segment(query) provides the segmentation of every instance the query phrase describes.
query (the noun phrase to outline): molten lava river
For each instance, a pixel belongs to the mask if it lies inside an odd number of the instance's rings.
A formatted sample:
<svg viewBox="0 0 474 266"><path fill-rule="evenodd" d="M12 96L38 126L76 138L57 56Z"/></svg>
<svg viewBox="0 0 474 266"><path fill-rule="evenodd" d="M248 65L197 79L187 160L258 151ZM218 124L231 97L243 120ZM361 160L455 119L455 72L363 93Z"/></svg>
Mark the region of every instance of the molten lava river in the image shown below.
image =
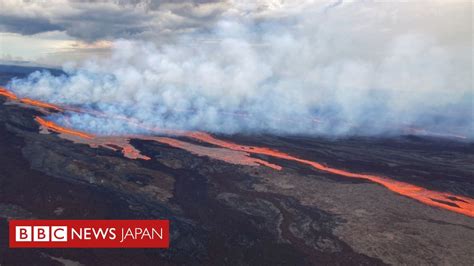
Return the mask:
<svg viewBox="0 0 474 266"><path fill-rule="evenodd" d="M41 117L37 116L34 120L41 126L41 133L57 132L60 137L78 143L87 144L92 147L102 147L116 151L120 151L126 158L135 159L150 160L153 159L143 154L129 143L131 139L139 139L159 142L177 148L182 149L199 156L205 156L233 164L253 166L265 166L277 171L283 170L281 166L250 156L253 154L262 155L295 162L309 166L318 171L349 178L368 180L381 185L393 192L410 198L425 204L469 216L474 218L474 199L450 193L431 190L411 184L376 175L351 172L347 170L330 167L317 162L304 159L282 152L264 147L246 146L219 139L207 133L201 132L195 132L164 130L149 127L142 125L137 121L126 117L110 117L108 118L120 119L161 136L136 135L124 136L99 136L58 125ZM26 98L20 98L10 91L0 87L0 94L13 103L38 109L46 114L53 112L82 112L99 116L107 115L94 111L82 110L76 107L60 106ZM172 136L189 138L202 143L210 144L214 147L203 146L173 138Z"/></svg>

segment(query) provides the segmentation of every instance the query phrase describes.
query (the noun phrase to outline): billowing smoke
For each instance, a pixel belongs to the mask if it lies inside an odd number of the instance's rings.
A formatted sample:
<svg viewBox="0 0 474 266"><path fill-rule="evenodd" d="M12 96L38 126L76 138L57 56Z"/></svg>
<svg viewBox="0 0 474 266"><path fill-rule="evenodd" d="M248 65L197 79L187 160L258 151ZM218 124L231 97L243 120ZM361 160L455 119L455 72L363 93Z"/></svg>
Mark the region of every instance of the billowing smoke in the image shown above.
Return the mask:
<svg viewBox="0 0 474 266"><path fill-rule="evenodd" d="M69 123L79 129L106 134L132 133L141 130L123 120L113 117L127 117L153 127L194 130L226 133L247 132L259 132L285 134L354 135L398 134L409 128L422 128L434 132L463 134L470 137L474 136L472 73L472 46L470 22L468 14L459 6L442 7L442 17L438 9L414 3L399 4L395 9L393 4L378 4L370 2L364 3L299 8L237 19L230 11L213 28L181 35L170 44L156 44L152 41L115 40L111 57L104 59L91 59L82 64L75 63L65 64L66 76L55 77L45 72L37 72L22 80L14 80L9 85L17 94L58 104L76 105L103 113L107 117L75 113L53 117L58 123Z"/></svg>

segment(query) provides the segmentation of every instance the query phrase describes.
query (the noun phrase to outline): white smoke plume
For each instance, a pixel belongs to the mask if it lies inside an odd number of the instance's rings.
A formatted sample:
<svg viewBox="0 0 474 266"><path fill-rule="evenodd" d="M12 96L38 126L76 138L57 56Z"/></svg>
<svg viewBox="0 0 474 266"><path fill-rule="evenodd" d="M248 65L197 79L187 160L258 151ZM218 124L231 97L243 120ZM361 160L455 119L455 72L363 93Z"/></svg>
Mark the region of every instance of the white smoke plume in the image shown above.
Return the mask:
<svg viewBox="0 0 474 266"><path fill-rule="evenodd" d="M464 134L469 137L474 137L472 73L472 15L469 3L458 2L449 4L422 1L407 3L377 3L369 2L347 4L313 5L309 2L289 7L280 7L244 17L236 16L231 8L211 30L182 34L169 44L156 44L152 41L128 40L115 40L111 57L106 59L90 59L81 64L71 63L64 66L67 76L54 77L44 72L37 72L22 80L14 80L8 86L20 95L59 104L76 105L102 111L110 117L125 116L155 127L229 133L261 133L327 135L333 136L352 135L400 134L408 127L421 128L435 132ZM69 114L67 119L63 116L52 117L59 123L68 123L79 129L106 134L132 133L138 130L122 120L98 118L88 114Z"/></svg>

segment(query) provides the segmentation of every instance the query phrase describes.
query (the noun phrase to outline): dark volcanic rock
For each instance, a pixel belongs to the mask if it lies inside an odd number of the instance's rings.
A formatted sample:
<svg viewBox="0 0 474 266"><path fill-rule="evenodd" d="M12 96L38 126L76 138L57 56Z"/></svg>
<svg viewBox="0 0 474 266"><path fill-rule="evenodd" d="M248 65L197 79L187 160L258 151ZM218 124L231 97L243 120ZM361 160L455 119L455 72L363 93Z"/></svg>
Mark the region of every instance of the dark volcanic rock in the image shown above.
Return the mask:
<svg viewBox="0 0 474 266"><path fill-rule="evenodd" d="M317 265L432 264L473 265L474 218L432 207L394 193L381 186L362 180L355 180L320 172L299 163L261 156L264 160L283 166L283 170L279 171L264 167L235 165L208 158L152 141L132 140L131 144L152 159L148 161L125 159L120 152L73 143L54 134L41 134L33 116L42 114L37 111L8 103L0 97L0 250L0 265L58 265L79 263L86 265L154 265L160 264L183 265ZM402 138L390 139L371 139L361 138L334 140L304 137L248 136L220 136L238 143L266 146L308 159L357 172L375 173L429 188L474 197L473 144L443 140ZM67 219L169 219L171 223L171 243L169 250L139 249L30 249L12 250L7 247L7 218ZM194 145L203 145L195 140Z"/></svg>

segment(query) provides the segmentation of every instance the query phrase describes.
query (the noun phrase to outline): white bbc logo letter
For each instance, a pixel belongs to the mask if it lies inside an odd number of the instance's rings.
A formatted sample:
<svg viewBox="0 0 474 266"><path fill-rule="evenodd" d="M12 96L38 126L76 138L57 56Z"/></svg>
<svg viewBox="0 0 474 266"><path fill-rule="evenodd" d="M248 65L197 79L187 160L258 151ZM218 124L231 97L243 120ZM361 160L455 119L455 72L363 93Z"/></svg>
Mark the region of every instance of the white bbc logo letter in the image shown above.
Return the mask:
<svg viewBox="0 0 474 266"><path fill-rule="evenodd" d="M15 240L18 242L31 242L32 240L32 230L31 226L16 226L15 231Z"/></svg>
<svg viewBox="0 0 474 266"><path fill-rule="evenodd" d="M48 226L34 226L33 229L33 240L36 242L49 242L50 240L50 227Z"/></svg>
<svg viewBox="0 0 474 266"><path fill-rule="evenodd" d="M51 241L56 242L66 242L67 240L67 226L51 226Z"/></svg>

